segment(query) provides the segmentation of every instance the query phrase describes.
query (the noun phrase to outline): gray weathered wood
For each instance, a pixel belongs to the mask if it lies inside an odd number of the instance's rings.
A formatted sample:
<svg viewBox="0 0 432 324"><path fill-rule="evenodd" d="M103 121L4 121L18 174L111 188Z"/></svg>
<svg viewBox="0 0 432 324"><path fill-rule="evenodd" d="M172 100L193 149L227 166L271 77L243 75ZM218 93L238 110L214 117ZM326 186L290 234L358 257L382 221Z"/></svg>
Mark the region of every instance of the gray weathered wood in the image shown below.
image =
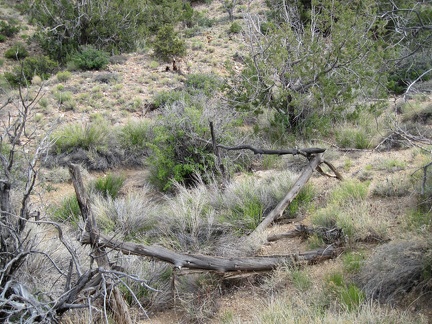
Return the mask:
<svg viewBox="0 0 432 324"><path fill-rule="evenodd" d="M124 254L152 257L165 262L172 264L179 269L184 268L206 270L211 270L221 272L250 271L264 271L271 270L282 264L310 261L317 261L334 257L336 252L332 247L296 254L277 256L244 257L236 258L225 258L196 254L181 254L160 246L149 246L128 242L119 241L101 234L96 244L101 247L120 251ZM84 233L79 241L84 244L89 244L91 241L89 233Z"/></svg>
<svg viewBox="0 0 432 324"><path fill-rule="evenodd" d="M98 244L99 237L99 233L95 218L91 208L90 202L84 187L80 171L78 165L71 164L69 168L77 199L85 226L86 233L91 233L88 243L92 246L92 253L99 267L108 270L111 268L107 254L104 247ZM128 324L132 324L132 322L128 307L118 287L114 286L111 290L112 296L105 296L115 319L116 323Z"/></svg>
<svg viewBox="0 0 432 324"><path fill-rule="evenodd" d="M284 211L287 207L298 194L311 177L314 171L319 164L323 162L323 154L321 153L316 155L312 158L310 162L303 170L303 171L291 189L283 199L279 203L264 219L256 228L250 235L251 238L261 233L274 221L281 216Z"/></svg>

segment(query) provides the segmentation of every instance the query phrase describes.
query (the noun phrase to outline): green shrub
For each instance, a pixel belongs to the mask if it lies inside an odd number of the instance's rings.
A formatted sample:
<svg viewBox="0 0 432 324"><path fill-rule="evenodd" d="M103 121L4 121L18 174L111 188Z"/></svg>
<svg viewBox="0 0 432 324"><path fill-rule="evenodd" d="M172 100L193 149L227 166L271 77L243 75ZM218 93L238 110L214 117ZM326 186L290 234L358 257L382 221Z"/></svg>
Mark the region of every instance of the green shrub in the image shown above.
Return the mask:
<svg viewBox="0 0 432 324"><path fill-rule="evenodd" d="M244 200L234 207L231 212L229 219L231 223L238 223L242 225L237 227L241 233L238 234L247 234L254 230L260 223L263 217L264 207L261 201L256 197L244 197Z"/></svg>
<svg viewBox="0 0 432 324"><path fill-rule="evenodd" d="M321 209L312 215L312 221L313 225L325 228L334 228L338 219L338 213L340 213L340 210L336 207L332 205L325 208Z"/></svg>
<svg viewBox="0 0 432 324"><path fill-rule="evenodd" d="M260 29L261 33L265 35L269 33L276 28L275 24L271 22L264 22L260 25Z"/></svg>
<svg viewBox="0 0 432 324"><path fill-rule="evenodd" d="M164 114L159 121L159 123L153 127L152 137L148 140L148 146L151 152L147 161L151 171L150 179L154 185L164 191L171 190L174 182L191 185L195 182L195 176L199 173L205 180L208 175L206 173L214 169L214 161L211 145L197 140L197 138L206 138L205 132L208 130L207 122L202 119L202 112L201 108L192 106L184 108L180 102L179 104L164 107ZM191 137L190 134L196 134Z"/></svg>
<svg viewBox="0 0 432 324"><path fill-rule="evenodd" d="M19 43L17 43L13 45L13 46L6 50L4 56L9 59L17 60L21 60L27 57L29 54L27 50L24 45L25 44Z"/></svg>
<svg viewBox="0 0 432 324"><path fill-rule="evenodd" d="M56 71L58 67L57 63L51 60L46 56L37 56L33 57L29 57L25 58L22 62L22 66L18 66L14 68L12 72L5 72L4 76L9 83L13 86L22 85L26 85L31 82L32 78L37 75L43 80L47 80L50 76L50 75Z"/></svg>
<svg viewBox="0 0 432 324"><path fill-rule="evenodd" d="M16 24L11 24L7 22L2 20L1 22L0 20L0 34L5 36L6 37L11 37L18 33L20 29L20 27L15 25Z"/></svg>
<svg viewBox="0 0 432 324"><path fill-rule="evenodd" d="M147 145L146 145L151 127L150 123L146 121L142 121L138 122L129 122L121 128L119 135L120 144L126 151L131 152L136 152L140 151L142 152L146 149Z"/></svg>
<svg viewBox="0 0 432 324"><path fill-rule="evenodd" d="M105 176L96 179L92 185L92 188L97 192L101 194L105 197L109 197L113 199L117 198L118 195L125 181L125 177L121 175L117 175L110 173Z"/></svg>
<svg viewBox="0 0 432 324"><path fill-rule="evenodd" d="M35 24L40 27L36 33L35 37L44 51L52 58L65 64L71 54L77 52L81 46L90 45L110 53L125 53L135 49L136 42L144 37L147 30L147 23L145 15L149 13L147 5L136 1L128 0L98 1L81 2L71 1L37 1L27 10ZM67 22L59 25L58 21Z"/></svg>
<svg viewBox="0 0 432 324"><path fill-rule="evenodd" d="M68 91L56 91L54 94L54 96L59 104L63 104L72 100L72 92Z"/></svg>
<svg viewBox="0 0 432 324"><path fill-rule="evenodd" d="M346 148L366 149L370 147L370 139L366 131L362 129L354 129L344 128L336 133L336 142L339 147Z"/></svg>
<svg viewBox="0 0 432 324"><path fill-rule="evenodd" d="M379 197L401 197L408 196L413 190L412 185L408 179L404 176L397 175L392 177L388 177L383 181L378 182L373 189L372 194Z"/></svg>
<svg viewBox="0 0 432 324"><path fill-rule="evenodd" d="M432 214L430 210L426 210L421 207L423 206L419 206L419 208L415 210L410 211L408 214L407 218L407 222L408 228L412 229L413 230L427 230L431 228L432 224ZM428 208L429 208L430 203L429 201Z"/></svg>
<svg viewBox="0 0 432 324"><path fill-rule="evenodd" d="M185 84L189 93L193 94L198 91L201 91L208 96L210 96L222 86L222 80L213 74L189 74L187 77Z"/></svg>
<svg viewBox="0 0 432 324"><path fill-rule="evenodd" d="M205 12L195 11L197 10L194 11L193 22L195 23L200 27L210 28L211 27L215 24L216 20L211 18Z"/></svg>
<svg viewBox="0 0 432 324"><path fill-rule="evenodd" d="M172 105L173 103L182 101L182 102L190 100L190 98L189 94L181 91L161 91L154 97L153 102L155 108L159 108L168 105Z"/></svg>
<svg viewBox="0 0 432 324"><path fill-rule="evenodd" d="M56 74L56 76L58 81L61 82L65 82L69 80L71 78L72 74L71 72L67 71L61 71Z"/></svg>
<svg viewBox="0 0 432 324"><path fill-rule="evenodd" d="M312 285L312 283L306 271L303 271L298 269L294 269L290 271L290 276L293 284L298 290L303 291L307 291Z"/></svg>
<svg viewBox="0 0 432 324"><path fill-rule="evenodd" d="M352 311L358 309L358 308L365 299L365 294L354 284L350 284L346 286L340 292L340 300L342 304L347 311Z"/></svg>
<svg viewBox="0 0 432 324"><path fill-rule="evenodd" d="M51 209L51 220L58 222L65 222L69 223L75 227L77 227L80 219L81 218L81 214L79 206L77 199L75 195L65 198L64 198L60 204L56 206Z"/></svg>
<svg viewBox="0 0 432 324"><path fill-rule="evenodd" d="M233 22L230 26L229 31L230 33L234 33L236 34L241 32L242 30L242 28L240 24L236 22Z"/></svg>
<svg viewBox="0 0 432 324"><path fill-rule="evenodd" d="M84 70L99 70L103 69L108 65L109 61L109 57L107 53L96 49L90 46L84 47L79 51L72 56L71 60L79 69Z"/></svg>
<svg viewBox="0 0 432 324"><path fill-rule="evenodd" d="M6 41L7 37L1 34L0 35L0 43L2 43Z"/></svg>
<svg viewBox="0 0 432 324"><path fill-rule="evenodd" d="M53 137L55 141L54 148L57 154L72 152L74 149L81 148L88 151L94 150L98 152L105 152L108 146L107 139L109 131L105 125L98 123L97 124L93 123L84 125L80 123L67 125L53 134Z"/></svg>
<svg viewBox="0 0 432 324"><path fill-rule="evenodd" d="M180 56L184 56L186 53L186 46L185 41L179 38L178 34L174 31L174 27L171 25L167 25L160 28L153 43L154 52L156 56L164 60L168 61L173 59L173 57Z"/></svg>

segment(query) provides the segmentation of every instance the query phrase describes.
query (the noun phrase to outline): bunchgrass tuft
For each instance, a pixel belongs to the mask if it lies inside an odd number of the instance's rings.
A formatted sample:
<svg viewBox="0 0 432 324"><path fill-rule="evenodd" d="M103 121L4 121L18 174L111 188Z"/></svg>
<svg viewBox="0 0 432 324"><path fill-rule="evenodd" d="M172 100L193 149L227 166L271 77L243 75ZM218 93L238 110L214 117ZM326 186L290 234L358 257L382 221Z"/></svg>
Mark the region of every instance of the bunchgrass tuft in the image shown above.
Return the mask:
<svg viewBox="0 0 432 324"><path fill-rule="evenodd" d="M350 312L354 310L358 309L361 304L365 299L365 295L355 284L351 283L346 283L343 274L339 273L333 273L326 278L327 291L330 295L334 296L343 310Z"/></svg>
<svg viewBox="0 0 432 324"><path fill-rule="evenodd" d="M102 230L106 233L110 233L115 232L126 240L130 240L147 243L152 237L156 230L157 220L157 215L154 203L150 198L149 189L145 188L140 192L127 194L123 197L119 197L114 199L109 195L105 197L101 195L95 195L93 205L95 215L97 215L97 221Z"/></svg>
<svg viewBox="0 0 432 324"><path fill-rule="evenodd" d="M90 151L93 150L100 152L106 151L108 143L107 142L109 131L105 124L93 123L84 125L77 123L67 125L61 129L57 130L53 135L54 141L55 139L54 147L57 154L63 153L67 153L79 148Z"/></svg>
<svg viewBox="0 0 432 324"><path fill-rule="evenodd" d="M50 211L51 219L56 222L67 223L71 225L75 228L77 228L81 217L81 213L77 199L75 195L67 197L62 200L60 204L52 207Z"/></svg>
<svg viewBox="0 0 432 324"><path fill-rule="evenodd" d="M122 175L118 175L110 173L105 176L96 179L91 186L96 192L102 194L105 198L109 197L113 199L117 198L118 195L125 181L125 177Z"/></svg>
<svg viewBox="0 0 432 324"><path fill-rule="evenodd" d="M344 268L345 271L349 273L355 273L359 272L362 265L364 263L365 257L362 252L347 252L347 253L343 255L342 259Z"/></svg>
<svg viewBox="0 0 432 324"><path fill-rule="evenodd" d="M341 183L339 187L333 191L330 198L330 202L333 204L348 204L354 202L364 201L368 194L368 190L369 182L362 182L355 180L349 180Z"/></svg>

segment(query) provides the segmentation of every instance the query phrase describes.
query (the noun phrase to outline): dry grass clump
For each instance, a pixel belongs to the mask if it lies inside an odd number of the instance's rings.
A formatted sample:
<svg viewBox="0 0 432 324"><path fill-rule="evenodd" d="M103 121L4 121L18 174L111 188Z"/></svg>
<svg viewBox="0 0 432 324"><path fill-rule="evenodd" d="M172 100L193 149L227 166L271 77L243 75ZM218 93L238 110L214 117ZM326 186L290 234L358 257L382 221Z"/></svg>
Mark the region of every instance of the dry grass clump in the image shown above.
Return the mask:
<svg viewBox="0 0 432 324"><path fill-rule="evenodd" d="M317 210L312 216L312 223L317 226L328 228L332 228L335 226L342 229L344 234L350 243L361 241L380 241L385 240L388 236L388 230L389 222L384 210L378 209L367 200L369 189L368 190L369 182L346 181L331 192L328 205L324 208Z"/></svg>
<svg viewBox="0 0 432 324"><path fill-rule="evenodd" d="M355 312L336 312L324 311L319 307L312 305L310 300L305 300L306 296L299 296L287 300L279 299L269 305L269 308L260 314L254 321L254 323L266 324L289 323L320 323L320 324L351 323L428 323L427 319L423 316L419 315L414 315L407 312L385 307L372 303L367 303L362 305Z"/></svg>
<svg viewBox="0 0 432 324"><path fill-rule="evenodd" d="M135 240L140 238L148 231L152 230L156 224L155 209L155 203L149 197L149 188L145 187L140 192L128 193L127 195L114 199L110 196L104 197L101 195L95 195L93 198L93 210L95 215L97 215L97 220L101 229L108 233L114 232L123 239L130 240Z"/></svg>
<svg viewBox="0 0 432 324"><path fill-rule="evenodd" d="M220 277L216 274L207 273L202 273L198 274L191 274L176 276L174 286L174 300L176 309L182 314L182 322L191 323L208 323L215 315L219 307L218 303L218 299L221 295L222 290Z"/></svg>
<svg viewBox="0 0 432 324"><path fill-rule="evenodd" d="M127 302L134 307L139 307L138 302L144 308L146 312L154 312L166 309L173 305L173 300L172 281L173 271L172 266L166 263L154 260L150 260L137 256L119 255L116 264L122 268L124 272L143 280L143 282L136 281L129 278L125 278L124 283L121 289Z"/></svg>
<svg viewBox="0 0 432 324"><path fill-rule="evenodd" d="M431 244L425 240L420 238L414 238L410 240L404 240L387 243L379 247L365 262L358 275L356 280L366 294L369 299L374 299L380 302L390 303L397 302L407 296L407 294L420 287L427 281L431 281L431 276L430 272L432 264L431 251Z"/></svg>
<svg viewBox="0 0 432 324"><path fill-rule="evenodd" d="M345 276L342 271L346 266L337 261L320 266L319 268L295 269L288 267L282 267L273 272L265 284L265 294L268 301L263 306L261 311L254 316L253 323L387 323L427 323L427 319L421 315L395 309L371 300L365 299L365 295L354 283L347 279L353 275ZM235 323L235 317L230 322Z"/></svg>
<svg viewBox="0 0 432 324"><path fill-rule="evenodd" d="M386 177L386 179L377 183L376 184L372 191L372 195L379 197L403 197L408 195L413 192L413 185L411 181L406 175L402 175L398 174L397 175L393 175Z"/></svg>

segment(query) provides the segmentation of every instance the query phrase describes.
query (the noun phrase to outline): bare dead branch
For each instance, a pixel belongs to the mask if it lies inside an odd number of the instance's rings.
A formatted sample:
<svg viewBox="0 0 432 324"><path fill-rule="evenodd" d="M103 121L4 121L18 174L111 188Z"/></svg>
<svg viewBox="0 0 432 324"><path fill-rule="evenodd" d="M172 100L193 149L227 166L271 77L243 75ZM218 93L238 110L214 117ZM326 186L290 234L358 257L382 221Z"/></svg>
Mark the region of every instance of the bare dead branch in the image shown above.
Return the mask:
<svg viewBox="0 0 432 324"><path fill-rule="evenodd" d="M276 150L269 150L265 149L255 148L249 145L243 145L232 147L227 146L219 144L216 146L227 150L245 150L243 149L251 150L254 154L258 154L281 155L301 155L307 157L308 157L313 154L317 154L325 152L325 149L321 148L308 148L298 149Z"/></svg>
<svg viewBox="0 0 432 324"><path fill-rule="evenodd" d="M284 198L266 217L256 228L250 235L248 239L252 239L261 233L275 220L282 215L283 212L292 201L297 195L310 178L315 170L319 164L323 162L323 157L321 153L312 158L309 164L304 168L302 173L294 184L291 189Z"/></svg>
<svg viewBox="0 0 432 324"><path fill-rule="evenodd" d="M255 271L266 271L271 270L283 263L299 261L307 261L316 257L330 257L335 252L333 248L328 249L327 251L319 250L297 254L282 256L247 257L241 258L223 258L204 255L192 254L184 254L178 253L160 246L147 246L130 242L117 241L101 234L97 244L102 247L110 248L121 252L127 255L131 254L133 255L153 257L159 260L173 264L176 268L180 269L184 268L193 269L210 270L220 272ZM84 244L90 244L90 234L84 233L79 241Z"/></svg>

